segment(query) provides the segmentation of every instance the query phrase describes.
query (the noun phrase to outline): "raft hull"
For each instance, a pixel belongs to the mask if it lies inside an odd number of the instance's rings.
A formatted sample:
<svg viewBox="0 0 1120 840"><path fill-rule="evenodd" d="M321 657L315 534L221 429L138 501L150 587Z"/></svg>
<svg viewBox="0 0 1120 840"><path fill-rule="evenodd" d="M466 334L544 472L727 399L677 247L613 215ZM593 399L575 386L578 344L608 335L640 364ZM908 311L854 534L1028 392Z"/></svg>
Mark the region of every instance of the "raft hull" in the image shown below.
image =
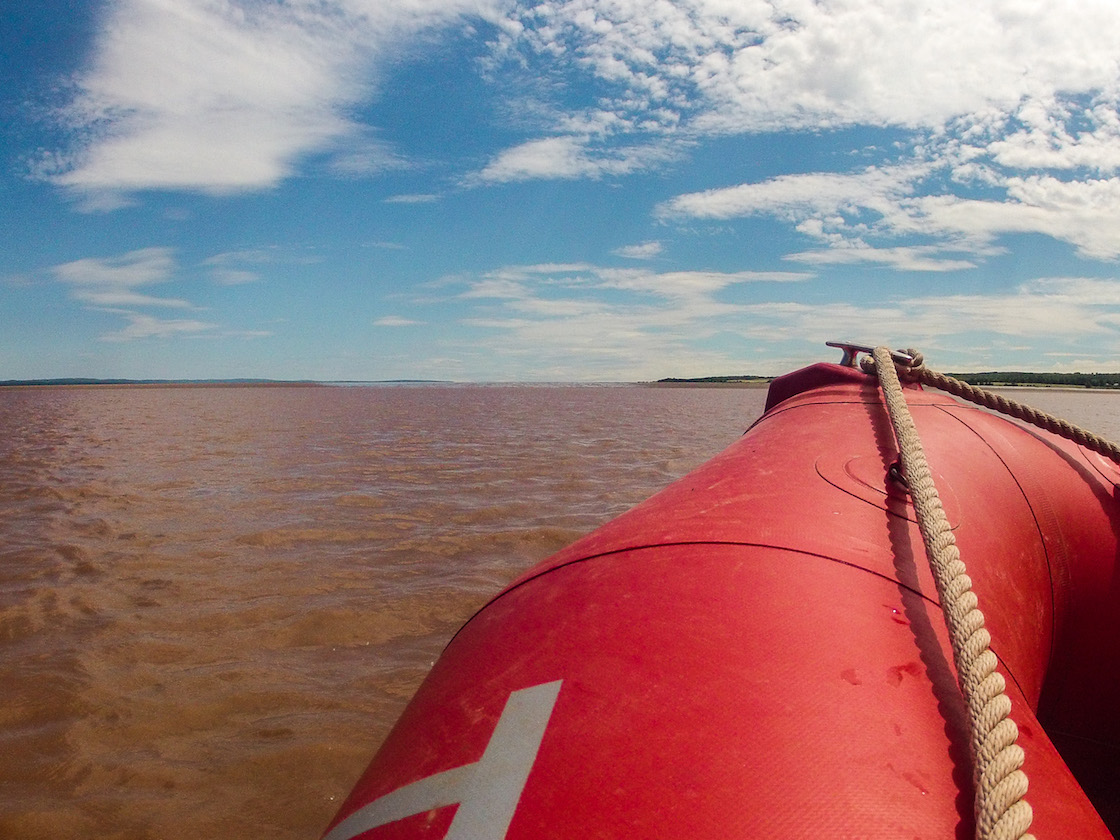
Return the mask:
<svg viewBox="0 0 1120 840"><path fill-rule="evenodd" d="M851 369L823 364L775 382L767 412L736 445L666 490L524 574L474 616L452 640L336 818L329 838L601 838L972 837L972 794L965 713L935 592L906 492L889 471L898 455L875 381ZM1106 774L1120 737L1112 712L1120 703L1120 678L1095 666L1102 654L1120 664L1120 618L1115 491L1120 471L1079 448L911 386L906 394L994 641L1025 752L1038 836L1111 837L1038 719L1069 740L1105 745L1090 772Z"/></svg>

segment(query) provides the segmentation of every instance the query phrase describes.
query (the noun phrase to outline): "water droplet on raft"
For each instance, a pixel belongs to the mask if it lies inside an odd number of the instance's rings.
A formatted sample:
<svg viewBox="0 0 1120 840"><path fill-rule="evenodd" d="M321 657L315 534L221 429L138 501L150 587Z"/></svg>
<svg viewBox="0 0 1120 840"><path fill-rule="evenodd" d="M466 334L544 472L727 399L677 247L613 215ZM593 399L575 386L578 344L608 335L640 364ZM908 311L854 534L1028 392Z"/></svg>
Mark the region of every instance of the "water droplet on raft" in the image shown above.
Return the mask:
<svg viewBox="0 0 1120 840"><path fill-rule="evenodd" d="M922 673L922 669L920 664L916 662L911 662L903 665L891 667L887 669L887 680L889 684L897 686L901 684L904 673L913 677L920 677Z"/></svg>
<svg viewBox="0 0 1120 840"><path fill-rule="evenodd" d="M905 772L901 774L902 778L915 787L923 796L928 794L928 791L924 785L924 781L914 772Z"/></svg>

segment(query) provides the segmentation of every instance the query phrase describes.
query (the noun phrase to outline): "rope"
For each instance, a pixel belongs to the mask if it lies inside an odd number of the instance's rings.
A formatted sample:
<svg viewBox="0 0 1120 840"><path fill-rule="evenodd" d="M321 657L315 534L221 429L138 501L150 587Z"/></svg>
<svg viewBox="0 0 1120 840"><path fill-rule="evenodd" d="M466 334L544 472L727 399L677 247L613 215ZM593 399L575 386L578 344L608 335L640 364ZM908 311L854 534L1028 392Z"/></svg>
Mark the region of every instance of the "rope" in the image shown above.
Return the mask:
<svg viewBox="0 0 1120 840"><path fill-rule="evenodd" d="M968 708L975 797L974 806L977 840L1035 840L1027 832L1032 820L1032 809L1025 799L1029 780L1021 769L1025 756L1017 743L1018 728L1009 716L1011 703L1005 692L1005 679L996 671L997 659L990 649L991 636L984 626L984 620L939 497L889 349L880 346L873 351L874 362L899 447L904 475L910 490L949 634L961 690ZM921 365L920 355L912 352L916 365Z"/></svg>
<svg viewBox="0 0 1120 840"><path fill-rule="evenodd" d="M1026 405L938 372L926 368L922 354L914 349L905 351L913 360L902 374L904 378L937 388L986 408L997 411L1040 427L1120 463L1120 446L1069 422Z"/></svg>

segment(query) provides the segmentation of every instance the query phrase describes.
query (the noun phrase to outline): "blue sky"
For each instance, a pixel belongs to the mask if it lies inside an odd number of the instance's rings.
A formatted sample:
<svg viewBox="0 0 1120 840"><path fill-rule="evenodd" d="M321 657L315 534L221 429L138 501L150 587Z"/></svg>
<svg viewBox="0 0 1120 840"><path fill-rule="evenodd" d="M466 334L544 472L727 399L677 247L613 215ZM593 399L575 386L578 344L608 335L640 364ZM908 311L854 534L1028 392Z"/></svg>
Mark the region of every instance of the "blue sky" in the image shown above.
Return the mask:
<svg viewBox="0 0 1120 840"><path fill-rule="evenodd" d="M921 347L937 369L1119 370L1120 344L1120 5L1114 2L707 0L549 0L527 4L495 0L29 0L0 9L0 379L76 376L148 378L256 377L323 380L612 381L740 373L772 374L836 355L822 342L838 338Z"/></svg>

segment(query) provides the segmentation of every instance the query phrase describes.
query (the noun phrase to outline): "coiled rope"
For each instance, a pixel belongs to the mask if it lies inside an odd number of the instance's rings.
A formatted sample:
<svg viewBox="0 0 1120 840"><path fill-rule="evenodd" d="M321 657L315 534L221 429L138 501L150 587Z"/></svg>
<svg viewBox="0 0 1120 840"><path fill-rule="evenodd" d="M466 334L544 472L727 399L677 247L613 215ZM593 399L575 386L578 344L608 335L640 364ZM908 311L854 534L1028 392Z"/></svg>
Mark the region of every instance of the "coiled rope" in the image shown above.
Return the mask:
<svg viewBox="0 0 1120 840"><path fill-rule="evenodd" d="M1005 679L996 670L997 658L990 648L991 636L984 626L984 619L936 489L917 431L904 396L890 349L878 346L873 352L874 364L900 451L903 473L910 491L950 637L960 687L968 709L975 798L974 807L977 840L1034 840L1028 832L1032 819L1032 809L1024 798L1028 787L1027 775L1021 770L1026 755L1016 742L1019 729L1010 717L1011 702L1005 692ZM921 381L922 355L908 351L913 360L905 372Z"/></svg>

